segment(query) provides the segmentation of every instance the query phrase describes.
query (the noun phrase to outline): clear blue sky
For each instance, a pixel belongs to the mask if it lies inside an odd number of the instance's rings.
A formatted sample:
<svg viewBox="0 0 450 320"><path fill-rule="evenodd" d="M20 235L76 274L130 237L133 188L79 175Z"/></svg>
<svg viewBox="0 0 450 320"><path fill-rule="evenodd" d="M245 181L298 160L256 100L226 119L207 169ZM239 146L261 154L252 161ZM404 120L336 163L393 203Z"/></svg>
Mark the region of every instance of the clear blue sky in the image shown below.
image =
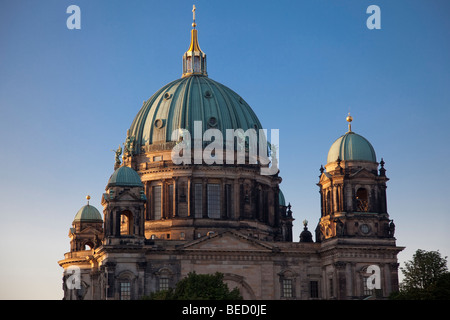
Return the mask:
<svg viewBox="0 0 450 320"><path fill-rule="evenodd" d="M325 163L329 146L348 128L345 119L349 109L354 117L353 130L367 138L374 145L378 160L385 159L388 178L388 211L396 226L397 244L407 248L398 256L402 267L417 249L439 250L443 256L450 256L450 210L448 204L450 193L450 127L450 3L446 0L337 0L271 1L255 0L187 1L101 0L41 1L1 0L0 5L0 134L2 149L0 160L0 209L2 230L0 234L0 299L62 299L62 270L57 263L69 249L68 231L78 209L85 204L85 195L90 194L92 204L101 210L100 200L114 163L114 150L125 140L126 132L143 102L165 84L182 76L182 55L188 48L192 18L192 4L196 5L200 46L207 55L209 77L234 89L251 105L265 128L280 130L280 164L283 191L293 210L295 219L294 240L298 241L304 219L309 220L311 229L315 228L320 215L319 195L317 185L320 165ZM76 3L81 9L81 30L68 30L66 7ZM368 30L366 8L372 4L381 7L381 30Z"/></svg>

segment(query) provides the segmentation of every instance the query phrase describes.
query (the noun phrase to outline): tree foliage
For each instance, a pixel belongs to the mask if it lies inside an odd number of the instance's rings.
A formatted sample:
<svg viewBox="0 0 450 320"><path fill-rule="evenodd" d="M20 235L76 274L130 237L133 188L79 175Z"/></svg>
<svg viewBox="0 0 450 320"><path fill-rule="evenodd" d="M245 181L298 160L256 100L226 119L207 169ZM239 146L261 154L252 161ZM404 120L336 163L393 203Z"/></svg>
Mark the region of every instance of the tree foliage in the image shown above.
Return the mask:
<svg viewBox="0 0 450 320"><path fill-rule="evenodd" d="M401 269L404 275L404 279L400 285L400 291L390 296L393 299L424 300L445 299L450 299L450 274L447 267L447 257L442 258L440 253L437 251L427 251L418 249L413 256L412 260L405 262L405 267Z"/></svg>
<svg viewBox="0 0 450 320"><path fill-rule="evenodd" d="M217 272L214 274L197 274L194 272L190 272L185 278L179 281L174 289L164 290L153 293L147 299L158 300L241 300L242 297L237 287L230 291L227 284L223 282L224 274Z"/></svg>

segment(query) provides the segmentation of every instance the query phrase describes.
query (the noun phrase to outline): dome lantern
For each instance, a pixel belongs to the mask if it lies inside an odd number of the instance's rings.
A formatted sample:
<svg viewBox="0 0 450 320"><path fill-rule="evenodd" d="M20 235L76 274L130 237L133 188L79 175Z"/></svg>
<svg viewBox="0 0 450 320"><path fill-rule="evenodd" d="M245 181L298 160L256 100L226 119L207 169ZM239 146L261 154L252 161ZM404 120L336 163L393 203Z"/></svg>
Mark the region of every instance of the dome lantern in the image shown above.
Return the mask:
<svg viewBox="0 0 450 320"><path fill-rule="evenodd" d="M200 48L198 41L198 36L196 28L197 25L195 21L195 12L196 8L194 4L192 12L193 12L193 20L191 34L191 40L189 48L183 55L183 70L182 77L186 77L192 75L198 75L207 76L206 65L206 55Z"/></svg>

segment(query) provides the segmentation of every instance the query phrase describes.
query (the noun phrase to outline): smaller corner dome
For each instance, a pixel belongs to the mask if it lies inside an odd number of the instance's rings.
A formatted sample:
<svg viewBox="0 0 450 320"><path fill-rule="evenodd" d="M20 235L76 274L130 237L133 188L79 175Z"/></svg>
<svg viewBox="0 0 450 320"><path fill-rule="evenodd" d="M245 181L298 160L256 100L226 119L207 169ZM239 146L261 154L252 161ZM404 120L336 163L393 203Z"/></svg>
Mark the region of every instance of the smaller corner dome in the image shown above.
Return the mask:
<svg viewBox="0 0 450 320"><path fill-rule="evenodd" d="M102 222L102 217L100 213L94 206L88 204L79 209L73 221L74 222L79 222L77 221L84 222Z"/></svg>
<svg viewBox="0 0 450 320"><path fill-rule="evenodd" d="M143 187L141 179L139 175L136 171L131 168L126 166L122 166L116 170L111 176L107 184L107 188L112 187L118 186L123 187Z"/></svg>
<svg viewBox="0 0 450 320"><path fill-rule="evenodd" d="M286 206L285 198L283 193L280 188L279 193L279 205L282 206Z"/></svg>
<svg viewBox="0 0 450 320"><path fill-rule="evenodd" d="M351 131L340 137L334 142L329 150L327 158L327 163L335 162L338 158L343 161L365 161L376 162L376 156L375 151L373 147L369 141L360 135L359 135Z"/></svg>

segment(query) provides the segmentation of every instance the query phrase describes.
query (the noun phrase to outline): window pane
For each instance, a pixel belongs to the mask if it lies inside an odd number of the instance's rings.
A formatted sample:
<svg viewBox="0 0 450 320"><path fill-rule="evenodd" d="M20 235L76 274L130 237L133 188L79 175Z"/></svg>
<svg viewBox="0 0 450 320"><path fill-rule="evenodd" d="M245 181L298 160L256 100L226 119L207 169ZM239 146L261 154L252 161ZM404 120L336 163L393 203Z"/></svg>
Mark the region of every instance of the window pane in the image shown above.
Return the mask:
<svg viewBox="0 0 450 320"><path fill-rule="evenodd" d="M208 190L207 188L208 194L208 217L211 218L216 218L216 219L220 218L220 185L218 184L208 184Z"/></svg>
<svg viewBox="0 0 450 320"><path fill-rule="evenodd" d="M226 213L226 217L231 217L231 211L232 213L231 207L232 209L231 194L231 185L227 184L226 186L225 184L225 197Z"/></svg>
<svg viewBox="0 0 450 320"><path fill-rule="evenodd" d="M330 297L333 297L334 295L333 280L331 277L329 280L329 293Z"/></svg>
<svg viewBox="0 0 450 320"><path fill-rule="evenodd" d="M363 284L363 295L365 296L369 296L373 294L373 291L372 290L368 288L367 283L367 282L369 279L370 278L365 276L362 278Z"/></svg>
<svg viewBox="0 0 450 320"><path fill-rule="evenodd" d="M195 184L194 187L194 200L195 208L194 210L195 218L202 218L202 184Z"/></svg>
<svg viewBox="0 0 450 320"><path fill-rule="evenodd" d="M173 185L169 185L169 197L168 195L169 201L169 215L172 216L173 216L173 192L174 188L173 190Z"/></svg>
<svg viewBox="0 0 450 320"><path fill-rule="evenodd" d="M154 219L157 220L161 219L161 186L154 186L153 189L153 196L154 214Z"/></svg>
<svg viewBox="0 0 450 320"><path fill-rule="evenodd" d="M319 297L318 292L318 281L310 281L310 297L313 298L317 298Z"/></svg>
<svg viewBox="0 0 450 320"><path fill-rule="evenodd" d="M160 278L159 281L159 290L168 290L169 288L169 279L167 278Z"/></svg>
<svg viewBox="0 0 450 320"><path fill-rule="evenodd" d="M128 282L121 282L120 285L120 299L123 300L130 300L131 298L131 284Z"/></svg>
<svg viewBox="0 0 450 320"><path fill-rule="evenodd" d="M284 279L283 282L283 297L287 298L291 298L293 296L292 291L292 280L290 279Z"/></svg>

